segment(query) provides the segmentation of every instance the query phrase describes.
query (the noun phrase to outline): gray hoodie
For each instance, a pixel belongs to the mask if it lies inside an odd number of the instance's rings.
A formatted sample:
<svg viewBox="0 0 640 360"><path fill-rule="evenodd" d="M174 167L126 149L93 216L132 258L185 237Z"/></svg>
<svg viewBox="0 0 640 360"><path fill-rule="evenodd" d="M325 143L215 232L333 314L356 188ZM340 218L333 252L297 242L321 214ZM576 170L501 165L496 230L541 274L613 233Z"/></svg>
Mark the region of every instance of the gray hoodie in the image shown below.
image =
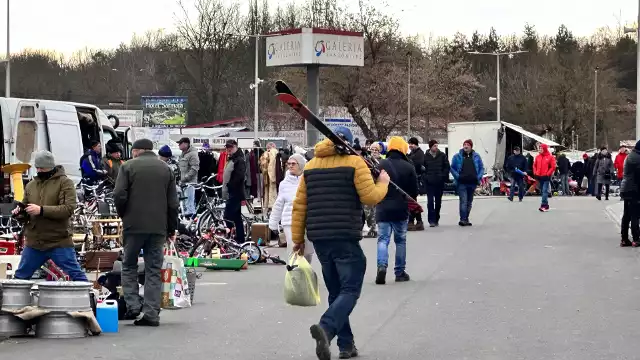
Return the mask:
<svg viewBox="0 0 640 360"><path fill-rule="evenodd" d="M197 183L197 177L199 169L199 160L198 153L197 149L192 146L190 146L187 150L180 155L178 163L179 165L181 183L184 184Z"/></svg>

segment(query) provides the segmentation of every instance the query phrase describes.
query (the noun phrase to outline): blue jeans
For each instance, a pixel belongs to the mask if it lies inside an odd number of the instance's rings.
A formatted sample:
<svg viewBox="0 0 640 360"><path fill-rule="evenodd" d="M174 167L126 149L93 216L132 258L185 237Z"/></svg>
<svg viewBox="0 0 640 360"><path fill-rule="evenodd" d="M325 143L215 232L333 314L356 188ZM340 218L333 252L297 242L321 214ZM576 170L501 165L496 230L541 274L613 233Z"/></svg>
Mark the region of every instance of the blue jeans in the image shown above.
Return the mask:
<svg viewBox="0 0 640 360"><path fill-rule="evenodd" d="M595 191L595 180L597 180L593 177L589 178L588 179L587 195L593 195L595 194L594 189Z"/></svg>
<svg viewBox="0 0 640 360"><path fill-rule="evenodd" d="M460 221L469 221L470 211L471 213L473 199L475 190L477 186L476 184L458 184L457 188L459 199L459 211Z"/></svg>
<svg viewBox="0 0 640 360"><path fill-rule="evenodd" d="M518 191L518 197L521 201L522 200L526 192L526 190L524 186L524 179L520 176L513 176L511 182L509 198L514 199L515 189L517 185Z"/></svg>
<svg viewBox="0 0 640 360"><path fill-rule="evenodd" d="M188 184L183 190L183 197L187 197L184 201L185 211L185 215L193 215L196 213L195 202L195 188L192 184Z"/></svg>
<svg viewBox="0 0 640 360"><path fill-rule="evenodd" d="M563 192L564 197L565 196L568 196L570 193L569 181L569 177L568 174L560 174L560 188Z"/></svg>
<svg viewBox="0 0 640 360"><path fill-rule="evenodd" d="M396 276L402 275L406 267L406 235L408 223L405 219L404 221L386 222L379 222L378 225L377 261L377 266L387 268L388 264L388 248L391 238L392 231L394 235L394 241L396 245L396 252L394 272Z"/></svg>
<svg viewBox="0 0 640 360"><path fill-rule="evenodd" d="M547 204L548 206L548 198L550 187L550 181L542 181L540 182L541 196L541 204L546 206Z"/></svg>
<svg viewBox="0 0 640 360"><path fill-rule="evenodd" d="M31 279L36 270L37 270L49 260L52 260L63 272L69 276L71 281L88 281L85 272L81 269L76 257L75 249L71 247L58 248L54 248L44 251L25 246L22 252L20 262L14 276L17 279L27 280Z"/></svg>
<svg viewBox="0 0 640 360"><path fill-rule="evenodd" d="M350 324L349 317L354 308L361 293L366 267L366 258L360 246L359 242L336 239L337 240L313 242L314 249L322 268L323 277L328 291L328 308L321 318L319 324L326 333L330 342L337 335L337 344L340 350L350 350L354 339Z"/></svg>

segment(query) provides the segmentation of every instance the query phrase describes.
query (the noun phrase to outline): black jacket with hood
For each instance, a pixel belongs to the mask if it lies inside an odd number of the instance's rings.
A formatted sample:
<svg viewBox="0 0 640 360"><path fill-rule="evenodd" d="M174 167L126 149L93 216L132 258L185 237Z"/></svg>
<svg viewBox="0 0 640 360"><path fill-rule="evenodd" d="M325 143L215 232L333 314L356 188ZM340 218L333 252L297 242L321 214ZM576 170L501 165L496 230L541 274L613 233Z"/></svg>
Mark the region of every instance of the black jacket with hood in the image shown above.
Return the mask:
<svg viewBox="0 0 640 360"><path fill-rule="evenodd" d="M404 154L396 150L390 150L385 159L380 162L380 168L385 170L389 175L392 181L411 196L415 198L418 192L417 183L417 177L414 166ZM395 187L389 186L388 191L385 197L376 207L376 222L406 221L409 216L408 201Z"/></svg>

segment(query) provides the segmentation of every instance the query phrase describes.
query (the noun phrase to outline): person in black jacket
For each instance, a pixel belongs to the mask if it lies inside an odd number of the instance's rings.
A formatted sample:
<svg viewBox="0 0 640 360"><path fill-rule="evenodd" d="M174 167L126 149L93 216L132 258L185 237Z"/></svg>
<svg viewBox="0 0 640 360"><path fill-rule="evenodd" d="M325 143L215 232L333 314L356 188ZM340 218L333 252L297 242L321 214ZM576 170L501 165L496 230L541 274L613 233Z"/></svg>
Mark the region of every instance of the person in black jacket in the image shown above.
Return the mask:
<svg viewBox="0 0 640 360"><path fill-rule="evenodd" d="M563 193L564 196L568 196L570 194L569 181L570 160L567 158L565 154L562 153L557 156L557 167L559 172L560 178L560 189Z"/></svg>
<svg viewBox="0 0 640 360"><path fill-rule="evenodd" d="M388 248L393 231L396 250L394 273L396 282L410 281L410 277L406 272L406 236L409 213L409 204L407 198L390 186L387 194L383 200L376 208L376 220L378 224L377 272L376 284L385 284L388 261ZM406 156L408 145L406 141L400 137L394 136L389 140L387 158L380 163L381 169L385 170L397 185L411 196L417 195L417 176L413 165Z"/></svg>
<svg viewBox="0 0 640 360"><path fill-rule="evenodd" d="M450 165L446 154L438 149L438 142L435 140L429 140L429 150L425 155L424 163L425 169L424 175L427 198L428 216L428 221L431 227L439 226L441 204L444 189L444 185L449 176Z"/></svg>
<svg viewBox="0 0 640 360"><path fill-rule="evenodd" d="M621 238L620 247L626 247L631 246L636 247L640 247L640 225L639 221L640 215L640 141L638 141L633 150L629 152L624 164L623 179L621 183L621 197L624 201L623 215L621 221ZM629 227L629 223L631 225L632 243L628 238Z"/></svg>
<svg viewBox="0 0 640 360"><path fill-rule="evenodd" d="M593 168L597 159L597 151L594 155L585 160L585 175L588 179L588 183L587 194L595 196L596 182L596 178L593 174Z"/></svg>
<svg viewBox="0 0 640 360"><path fill-rule="evenodd" d="M521 203L526 192L524 185L524 176L521 172L525 173L528 166L528 162L526 157L521 154L520 148L517 146L513 148L513 153L507 160L505 167L507 171L511 177L511 185L508 200L513 201L516 185L518 189L518 198Z"/></svg>
<svg viewBox="0 0 640 360"><path fill-rule="evenodd" d="M571 166L570 170L573 175L573 177L577 182L578 190L582 190L582 182L584 178L585 174L585 162L584 162L580 160L574 162ZM583 157L584 161L588 161L588 155L584 154Z"/></svg>
<svg viewBox="0 0 640 360"><path fill-rule="evenodd" d="M241 213L242 201L245 200L245 186L246 164L243 152L238 150L238 145L236 140L231 139L226 141L225 147L228 154L228 158L223 173L223 184L222 191L223 199L226 201L224 213L224 219L234 223L236 231L236 242L241 243L245 241L244 227Z"/></svg>
<svg viewBox="0 0 640 360"><path fill-rule="evenodd" d="M408 140L410 152L408 155L409 160L413 163L417 175L418 183L418 194L421 195L426 194L426 190L424 178L424 174L425 166L424 168L425 155L423 151L419 146L419 142L417 138L413 137ZM421 213L410 212L409 216L408 231L424 230L424 226L422 220Z"/></svg>

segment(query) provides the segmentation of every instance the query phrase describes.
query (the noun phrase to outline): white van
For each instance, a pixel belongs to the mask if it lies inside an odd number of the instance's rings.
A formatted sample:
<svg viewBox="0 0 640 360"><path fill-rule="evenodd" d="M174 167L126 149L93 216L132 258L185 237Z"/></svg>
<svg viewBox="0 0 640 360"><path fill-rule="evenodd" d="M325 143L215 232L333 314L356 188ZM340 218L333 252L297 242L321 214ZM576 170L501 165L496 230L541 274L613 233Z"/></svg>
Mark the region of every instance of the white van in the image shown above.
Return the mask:
<svg viewBox="0 0 640 360"><path fill-rule="evenodd" d="M33 152L41 150L48 150L53 153L58 164L64 166L66 174L77 184L81 179L81 175L79 163L81 157L88 148L91 141L96 140L104 144L109 140L117 137L114 128L106 114L94 105L62 101L10 98L0 97L0 115L2 122L1 130L5 145L0 149L0 157L2 164L29 163L33 165ZM8 195L8 181L5 181L5 186L1 189L4 195ZM29 178L36 174L33 166L29 172ZM117 126L118 118L113 117Z"/></svg>

